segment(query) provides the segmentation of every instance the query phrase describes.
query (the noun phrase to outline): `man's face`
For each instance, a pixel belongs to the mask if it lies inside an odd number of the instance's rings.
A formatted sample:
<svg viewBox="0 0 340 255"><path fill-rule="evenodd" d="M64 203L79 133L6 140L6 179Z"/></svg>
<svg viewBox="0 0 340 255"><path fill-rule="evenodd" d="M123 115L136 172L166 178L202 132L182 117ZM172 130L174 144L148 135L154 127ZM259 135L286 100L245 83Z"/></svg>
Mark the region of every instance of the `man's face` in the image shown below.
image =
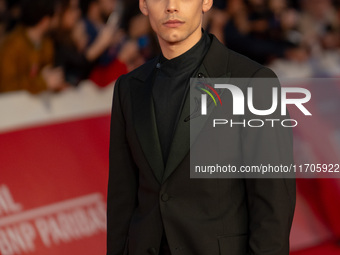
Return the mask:
<svg viewBox="0 0 340 255"><path fill-rule="evenodd" d="M206 12L211 8L212 0L140 0L140 8L143 14L149 16L150 24L157 35L159 40L171 44L183 41L189 38L193 33L201 30L202 18L202 12Z"/></svg>

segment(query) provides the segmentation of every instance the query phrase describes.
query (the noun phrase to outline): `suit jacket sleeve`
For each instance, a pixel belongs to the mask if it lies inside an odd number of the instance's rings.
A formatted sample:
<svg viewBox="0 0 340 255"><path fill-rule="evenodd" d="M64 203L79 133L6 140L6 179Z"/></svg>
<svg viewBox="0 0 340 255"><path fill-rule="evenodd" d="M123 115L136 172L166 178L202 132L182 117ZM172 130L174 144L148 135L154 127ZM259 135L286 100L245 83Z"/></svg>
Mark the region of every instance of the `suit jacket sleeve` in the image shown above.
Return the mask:
<svg viewBox="0 0 340 255"><path fill-rule="evenodd" d="M125 120L122 108L122 103L121 84L122 76L117 79L115 86L113 98L111 118L110 139L109 162L109 175L107 199L107 255L122 255L128 243L128 231L132 215L136 206L137 196L137 167L133 161L132 157L126 136Z"/></svg>
<svg viewBox="0 0 340 255"><path fill-rule="evenodd" d="M245 179L246 187L249 218L249 255L289 255L289 236L294 212L296 192L295 185L295 175L290 174L290 178L280 178L280 174L276 174L274 178L253 178ZM262 165L269 164L279 166L293 164L293 145L292 128L283 128L280 122L276 122L274 127L267 123L261 128L245 128L242 138L243 154L243 161L244 165ZM277 87L279 92L281 87L275 74L269 68L262 68L254 74L254 78L261 77L272 78L269 80L253 79L251 86L254 88L254 107L257 109L269 109L272 103L272 92L271 87ZM281 116L279 99L278 108L271 116L256 116L246 112L246 118L257 119L290 119L289 115L285 116Z"/></svg>

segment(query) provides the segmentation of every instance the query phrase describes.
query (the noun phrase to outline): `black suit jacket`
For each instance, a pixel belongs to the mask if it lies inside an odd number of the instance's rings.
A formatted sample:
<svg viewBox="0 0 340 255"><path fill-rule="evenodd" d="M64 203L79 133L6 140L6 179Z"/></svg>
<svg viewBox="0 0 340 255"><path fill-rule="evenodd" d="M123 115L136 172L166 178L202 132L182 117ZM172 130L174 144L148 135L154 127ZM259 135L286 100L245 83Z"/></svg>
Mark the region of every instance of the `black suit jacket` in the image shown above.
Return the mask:
<svg viewBox="0 0 340 255"><path fill-rule="evenodd" d="M164 227L172 255L289 255L289 236L295 205L295 179L192 179L189 172L190 158L190 122L188 118L190 114L188 94L177 126L166 166L163 166L162 155L158 137L151 91L152 87L151 74L157 63L156 58L118 79L115 86L112 111L110 145L110 161L107 206L107 255L142 255L159 253L162 232ZM212 41L211 46L199 69L198 77L276 77L272 71L227 48L210 34ZM283 131L273 128L265 131L258 130L249 132L243 139L235 139L233 148L238 151L228 153L229 160L244 162L251 158L269 157L286 163L294 160L289 148L283 148L282 141L292 141L291 131ZM256 149L256 143L248 143L255 139L261 141L261 136L270 137L270 142L262 140L261 150ZM241 137L242 133L234 133L234 137Z"/></svg>

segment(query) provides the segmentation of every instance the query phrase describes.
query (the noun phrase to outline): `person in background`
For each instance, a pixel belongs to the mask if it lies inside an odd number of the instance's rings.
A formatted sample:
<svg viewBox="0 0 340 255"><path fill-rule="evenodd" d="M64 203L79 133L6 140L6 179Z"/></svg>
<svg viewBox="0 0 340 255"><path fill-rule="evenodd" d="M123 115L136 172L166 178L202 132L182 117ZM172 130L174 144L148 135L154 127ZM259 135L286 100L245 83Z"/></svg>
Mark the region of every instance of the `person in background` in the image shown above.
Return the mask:
<svg viewBox="0 0 340 255"><path fill-rule="evenodd" d="M122 29L125 31L130 42L129 47L125 47L119 54L122 55L127 59L122 60L128 65L128 71L131 71L147 61L158 55L160 53L160 49L158 44L158 40L156 36L153 32L150 25L149 20L145 16L141 14L139 9L136 5L134 0L127 0L122 4L124 5L121 24ZM128 52L130 54L125 54L124 52Z"/></svg>
<svg viewBox="0 0 340 255"><path fill-rule="evenodd" d="M331 39L328 35L332 34L334 32L339 32L340 26L339 18L337 14L336 10L331 0L325 0L321 1L317 0L301 0L302 6L302 12L301 17L299 23L299 29L303 37L303 41L311 48L312 54L319 54L322 49L322 44L333 44Z"/></svg>
<svg viewBox="0 0 340 255"><path fill-rule="evenodd" d="M7 11L6 16L7 21L6 28L6 32L9 32L13 30L19 22L20 18L21 12L20 0L5 0L6 4Z"/></svg>
<svg viewBox="0 0 340 255"><path fill-rule="evenodd" d="M22 5L21 23L5 38L0 47L0 92L4 92L20 90L26 90L32 93L38 93L47 90L59 91L65 87L63 72L61 68L56 68L52 66L54 58L54 51L52 41L45 36L50 30L54 23L55 4L54 1L38 0L31 1L23 0Z"/></svg>
<svg viewBox="0 0 340 255"><path fill-rule="evenodd" d="M86 53L85 48L86 39L81 35L83 32L79 30L78 24L81 17L81 12L79 6L79 0L59 0L58 20L58 24L51 34L54 43L55 53L55 66L59 66L63 68L66 82L74 86L78 85L79 82L87 78L92 66L92 60L95 60L102 51L98 49L96 55L89 49Z"/></svg>
<svg viewBox="0 0 340 255"><path fill-rule="evenodd" d="M224 40L227 46L234 50L239 52L263 64L264 64L274 58L283 58L290 46L289 44L282 40L276 40L279 38L272 38L270 32L277 29L276 27L279 26L278 22L271 22L272 16L268 8L267 1L261 0L251 0L245 1L237 0L233 0L228 2L227 8L230 15L230 18L224 28Z"/></svg>
<svg viewBox="0 0 340 255"><path fill-rule="evenodd" d="M118 57L118 54L124 41L124 33L119 27L117 23L113 24L109 22L109 18L112 12L116 10L118 2L115 0L82 0L80 4L84 18L83 23L78 26L83 26L83 29L78 29L86 31L83 36L86 40L85 50L87 51L88 58L95 60L94 66L88 78L99 86L103 87L114 81L122 74L127 72L126 64L121 61Z"/></svg>
<svg viewBox="0 0 340 255"><path fill-rule="evenodd" d="M128 20L127 29L127 38L129 38L120 52L119 56L122 61L127 64L128 71L131 71L143 64L148 60L155 56L154 54L158 52L157 46L152 39L154 39L151 33L150 25L148 19L144 15L138 14L133 16Z"/></svg>
<svg viewBox="0 0 340 255"><path fill-rule="evenodd" d="M215 0L213 3L212 9L207 14L206 18L203 22L203 26L209 30L209 32L213 34L217 37L219 41L225 44L223 29L225 25L229 20L230 19L230 15L227 8L227 2L229 1L221 0Z"/></svg>
<svg viewBox="0 0 340 255"><path fill-rule="evenodd" d="M6 15L7 9L6 1L4 0L0 0L0 42L5 32L7 23Z"/></svg>

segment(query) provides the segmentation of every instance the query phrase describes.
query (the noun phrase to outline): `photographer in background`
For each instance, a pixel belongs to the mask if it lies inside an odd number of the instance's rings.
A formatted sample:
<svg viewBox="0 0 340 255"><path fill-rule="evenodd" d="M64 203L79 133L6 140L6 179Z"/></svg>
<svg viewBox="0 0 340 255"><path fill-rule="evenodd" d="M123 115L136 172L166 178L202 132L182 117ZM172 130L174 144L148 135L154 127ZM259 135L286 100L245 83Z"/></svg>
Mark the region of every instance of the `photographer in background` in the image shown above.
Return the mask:
<svg viewBox="0 0 340 255"><path fill-rule="evenodd" d="M119 1L115 0L82 0L80 4L83 16L83 22L79 23L76 29L79 31L83 31L83 34L79 33L78 39L78 44L85 48L86 55L87 59L93 62L92 70L90 71L89 78L99 86L103 87L114 81L122 74L127 73L127 68L125 63L119 59L118 54L124 42L125 33L119 28L120 11L118 8ZM110 19L110 16L114 11L116 16L114 19ZM81 45L84 41L86 45Z"/></svg>

